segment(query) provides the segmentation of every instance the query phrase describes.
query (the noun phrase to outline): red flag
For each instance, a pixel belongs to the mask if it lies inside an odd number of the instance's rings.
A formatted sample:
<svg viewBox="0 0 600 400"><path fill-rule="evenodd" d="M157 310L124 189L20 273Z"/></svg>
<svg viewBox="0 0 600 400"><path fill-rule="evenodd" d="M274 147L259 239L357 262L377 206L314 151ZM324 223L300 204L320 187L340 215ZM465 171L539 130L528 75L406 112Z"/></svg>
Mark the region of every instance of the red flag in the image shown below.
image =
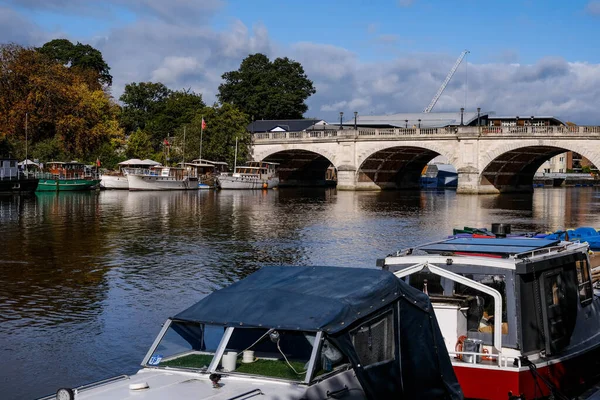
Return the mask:
<svg viewBox="0 0 600 400"><path fill-rule="evenodd" d="M163 142L165 146L170 146L170 145L167 139L164 139L164 142Z"/></svg>
<svg viewBox="0 0 600 400"><path fill-rule="evenodd" d="M202 120L202 124L201 122L202 129L206 129L207 124L206 123L203 117Z"/></svg>
<svg viewBox="0 0 600 400"><path fill-rule="evenodd" d="M96 166L99 167L101 166L101 163L98 157L96 161Z"/></svg>

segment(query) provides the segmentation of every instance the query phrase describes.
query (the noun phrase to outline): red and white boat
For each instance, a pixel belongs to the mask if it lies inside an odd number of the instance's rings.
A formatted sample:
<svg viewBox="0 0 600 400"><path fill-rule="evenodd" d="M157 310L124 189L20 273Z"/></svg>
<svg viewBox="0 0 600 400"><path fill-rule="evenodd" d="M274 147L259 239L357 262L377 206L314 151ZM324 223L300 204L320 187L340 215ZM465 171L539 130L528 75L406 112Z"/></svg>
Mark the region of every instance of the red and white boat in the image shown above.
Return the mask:
<svg viewBox="0 0 600 400"><path fill-rule="evenodd" d="M494 224L496 237L453 238L400 251L384 259L380 264L411 285L429 294L455 372L466 398L504 400L551 398L561 399L572 398L600 379L600 294L594 294L588 244L524 237L504 237L502 224Z"/></svg>

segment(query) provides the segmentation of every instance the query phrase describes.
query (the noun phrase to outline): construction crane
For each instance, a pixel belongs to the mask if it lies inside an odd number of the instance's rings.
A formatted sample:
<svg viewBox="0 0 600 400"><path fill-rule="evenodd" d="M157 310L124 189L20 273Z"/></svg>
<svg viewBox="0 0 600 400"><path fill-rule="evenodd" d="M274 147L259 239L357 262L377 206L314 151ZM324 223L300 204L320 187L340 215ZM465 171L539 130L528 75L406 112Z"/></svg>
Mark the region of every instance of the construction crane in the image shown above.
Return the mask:
<svg viewBox="0 0 600 400"><path fill-rule="evenodd" d="M461 63L464 58L469 52L468 50L464 50L460 55L444 81L438 90L436 94L428 106L424 109L423 113L429 113L433 108L441 96L447 85L451 79Z"/></svg>

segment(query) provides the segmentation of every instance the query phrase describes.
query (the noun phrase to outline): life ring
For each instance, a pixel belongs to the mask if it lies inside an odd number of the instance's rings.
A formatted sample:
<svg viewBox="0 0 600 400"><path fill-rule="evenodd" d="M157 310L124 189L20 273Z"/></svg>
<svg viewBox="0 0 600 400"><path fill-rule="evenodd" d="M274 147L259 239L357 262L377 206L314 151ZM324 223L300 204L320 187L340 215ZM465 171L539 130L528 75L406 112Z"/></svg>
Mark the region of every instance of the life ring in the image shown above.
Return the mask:
<svg viewBox="0 0 600 400"><path fill-rule="evenodd" d="M464 342L467 338L467 336L465 335L461 335L458 339L455 346L455 351L458 352L462 352L463 350L463 346ZM462 354L458 354L454 357L460 360L462 360Z"/></svg>
<svg viewBox="0 0 600 400"><path fill-rule="evenodd" d="M482 356L482 359L485 360L489 360L489 361L493 360L493 357L488 355L489 356ZM489 353L488 349L484 348L483 347L482 352L485 354L489 354Z"/></svg>

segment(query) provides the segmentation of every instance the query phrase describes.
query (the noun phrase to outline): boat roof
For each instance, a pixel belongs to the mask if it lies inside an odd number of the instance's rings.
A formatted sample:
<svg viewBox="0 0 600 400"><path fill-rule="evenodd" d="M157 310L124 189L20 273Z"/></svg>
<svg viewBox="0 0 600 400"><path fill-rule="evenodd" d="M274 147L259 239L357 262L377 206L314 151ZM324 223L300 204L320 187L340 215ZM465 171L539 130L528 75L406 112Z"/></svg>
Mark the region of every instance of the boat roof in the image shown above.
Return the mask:
<svg viewBox="0 0 600 400"><path fill-rule="evenodd" d="M76 161L65 162L57 161L49 161L51 162L47 162L46 165L52 164L59 165L85 165L84 163Z"/></svg>
<svg viewBox="0 0 600 400"><path fill-rule="evenodd" d="M134 158L121 162L117 164L123 166L135 165L152 166L157 165L161 165L161 163L148 159L142 160Z"/></svg>
<svg viewBox="0 0 600 400"><path fill-rule="evenodd" d="M537 250L558 245L562 241L556 240L533 238L527 238L454 238L445 240L435 243L420 246L419 249L429 253L473 253L498 255L507 257L513 255Z"/></svg>
<svg viewBox="0 0 600 400"><path fill-rule="evenodd" d="M410 287L391 273L380 269L340 267L298 267L268 266L228 287L216 291L174 317L175 320L206 323L236 327L257 327L290 330L338 332L345 329L358 320L386 306L402 296L412 299L410 303L427 308L427 299L423 300L420 292Z"/></svg>
<svg viewBox="0 0 600 400"><path fill-rule="evenodd" d="M228 165L227 162L215 161L208 160L202 159L195 159L191 161L195 163L207 163L215 165Z"/></svg>

